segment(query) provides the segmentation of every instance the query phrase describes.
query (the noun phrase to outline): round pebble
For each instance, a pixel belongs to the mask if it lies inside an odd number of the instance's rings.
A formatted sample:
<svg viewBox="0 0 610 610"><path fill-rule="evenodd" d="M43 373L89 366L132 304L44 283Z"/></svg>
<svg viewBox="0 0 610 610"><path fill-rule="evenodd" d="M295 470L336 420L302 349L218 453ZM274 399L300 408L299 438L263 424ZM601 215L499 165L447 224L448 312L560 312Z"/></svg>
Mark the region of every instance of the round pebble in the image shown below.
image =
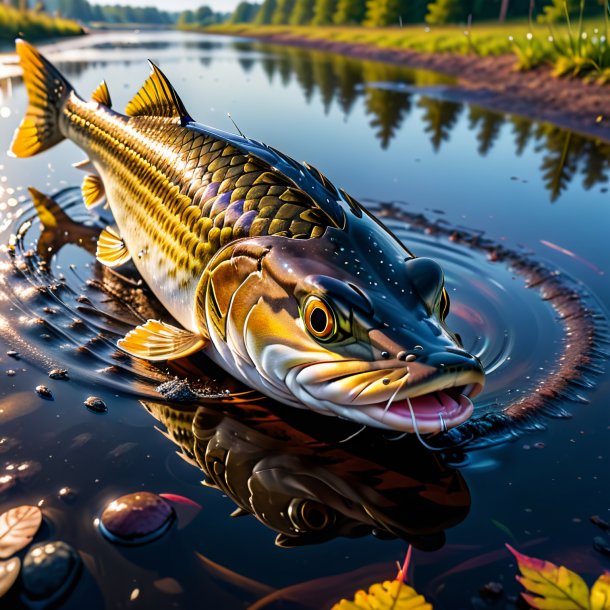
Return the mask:
<svg viewBox="0 0 610 610"><path fill-rule="evenodd" d="M146 543L159 537L168 529L175 518L175 512L171 505L158 495L148 492L136 492L118 498L110 503L102 514L99 527L103 535L111 541L126 544L134 545Z"/></svg>
<svg viewBox="0 0 610 610"><path fill-rule="evenodd" d="M89 396L84 402L85 406L90 410L97 413L103 413L108 411L107 407L103 400L99 398L94 396Z"/></svg>
<svg viewBox="0 0 610 610"><path fill-rule="evenodd" d="M63 541L54 541L39 544L31 548L27 553L23 562L22 575L23 586L27 597L32 600L50 603L64 596L74 585L79 573L81 565L80 557L73 548Z"/></svg>
<svg viewBox="0 0 610 610"><path fill-rule="evenodd" d="M19 352L12 350L6 352L6 355L14 359L19 360L20 358Z"/></svg>
<svg viewBox="0 0 610 610"><path fill-rule="evenodd" d="M71 488L66 486L61 488L58 492L58 497L67 504L72 504L76 502L77 496L76 492Z"/></svg>
<svg viewBox="0 0 610 610"><path fill-rule="evenodd" d="M51 400L53 399L53 395L50 389L46 386L42 385L38 385L35 389L36 393L41 397L46 399Z"/></svg>
<svg viewBox="0 0 610 610"><path fill-rule="evenodd" d="M67 370L63 369L55 368L57 369L53 369L48 373L49 378L57 380L65 380L69 379L68 372Z"/></svg>

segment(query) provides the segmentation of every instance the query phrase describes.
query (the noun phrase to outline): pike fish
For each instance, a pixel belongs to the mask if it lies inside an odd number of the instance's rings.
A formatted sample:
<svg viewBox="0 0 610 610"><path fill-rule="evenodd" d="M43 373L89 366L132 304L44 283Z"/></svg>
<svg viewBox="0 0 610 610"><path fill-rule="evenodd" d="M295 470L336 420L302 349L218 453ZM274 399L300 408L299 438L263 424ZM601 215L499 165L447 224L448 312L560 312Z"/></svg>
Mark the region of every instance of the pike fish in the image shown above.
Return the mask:
<svg viewBox="0 0 610 610"><path fill-rule="evenodd" d="M166 76L152 62L150 75L122 114L112 109L107 83L101 82L88 101L80 97L62 74L26 41L16 42L30 103L11 144L12 155L24 158L41 152L67 138L85 151L88 159L76 165L87 172L81 189L87 207L106 201L116 222L101 233L95 255L102 264L114 267L132 260L143 279L176 321L175 325L152 319L128 333L117 345L128 354L150 360L176 360L202 349L216 363L254 389L285 404L351 420L360 424L407 432L434 433L462 424L473 412L472 398L483 389L484 372L478 359L464 350L460 338L445 325L450 304L441 267L432 259L415 257L392 233L353 198L309 164L300 163L268 145L194 122Z"/></svg>

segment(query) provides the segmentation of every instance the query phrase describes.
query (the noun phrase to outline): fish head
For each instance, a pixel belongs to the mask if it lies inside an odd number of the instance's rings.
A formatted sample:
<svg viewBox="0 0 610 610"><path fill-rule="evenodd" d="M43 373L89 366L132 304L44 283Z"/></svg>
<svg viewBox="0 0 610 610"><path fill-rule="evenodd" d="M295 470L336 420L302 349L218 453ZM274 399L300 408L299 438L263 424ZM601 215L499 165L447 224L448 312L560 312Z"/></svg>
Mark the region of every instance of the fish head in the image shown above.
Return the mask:
<svg viewBox="0 0 610 610"><path fill-rule="evenodd" d="M409 432L432 433L447 430L464 422L473 412L472 398L483 389L484 371L478 359L464 350L459 339L444 323L450 307L441 267L432 259L411 257L401 250L384 251L383 265L365 257L367 252L351 246L338 232L332 239L259 238L236 245L220 266L212 265L204 299L210 336L224 365L262 392L281 401L371 426ZM216 274L222 265L227 267L225 274Z"/></svg>

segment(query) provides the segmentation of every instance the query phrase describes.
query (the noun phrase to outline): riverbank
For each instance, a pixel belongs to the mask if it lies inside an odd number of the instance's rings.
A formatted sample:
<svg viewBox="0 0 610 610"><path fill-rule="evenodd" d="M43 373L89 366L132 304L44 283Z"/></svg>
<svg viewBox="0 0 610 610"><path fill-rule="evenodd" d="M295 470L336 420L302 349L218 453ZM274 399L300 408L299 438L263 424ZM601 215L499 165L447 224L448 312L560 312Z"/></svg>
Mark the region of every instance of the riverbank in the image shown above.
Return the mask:
<svg viewBox="0 0 610 610"><path fill-rule="evenodd" d="M31 41L38 41L44 39L81 35L86 32L81 25L75 21L58 17L54 17L48 14L31 10L21 11L7 5L0 5L0 43L9 42L21 35Z"/></svg>
<svg viewBox="0 0 610 610"><path fill-rule="evenodd" d="M439 52L429 53L393 47L384 48L362 41L358 29L352 29L351 42L345 35L338 39L330 34L334 28L302 28L301 35L296 28L237 26L224 26L205 30L212 34L242 36L271 43L323 50L353 57L432 70L455 77L458 82L452 90L452 95L497 111L518 114L535 120L546 121L578 132L610 141L610 86L568 77L556 78L550 65L542 65L523 72L516 69L517 58L505 52L483 56L472 53Z"/></svg>

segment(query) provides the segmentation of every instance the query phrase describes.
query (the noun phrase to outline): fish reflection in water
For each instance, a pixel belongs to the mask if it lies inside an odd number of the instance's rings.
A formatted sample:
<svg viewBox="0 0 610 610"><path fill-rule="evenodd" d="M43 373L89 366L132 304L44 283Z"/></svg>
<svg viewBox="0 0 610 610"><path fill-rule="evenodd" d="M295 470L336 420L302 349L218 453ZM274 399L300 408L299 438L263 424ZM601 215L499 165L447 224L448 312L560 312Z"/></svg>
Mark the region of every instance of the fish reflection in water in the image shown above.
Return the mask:
<svg viewBox="0 0 610 610"><path fill-rule="evenodd" d="M168 438L178 445L185 459L202 470L206 476L206 484L222 491L237 505L234 515L252 515L277 533L276 544L285 548L318 543L337 537L358 537L373 534L381 539L404 538L418 548L429 550L440 548L445 541L444 530L461 522L470 510L470 495L465 481L457 471L445 465L441 459L415 443L409 446L385 440L378 435L364 435L345 445L336 444L346 433L346 424L332 420L321 429L318 418L306 413L277 413L277 408L262 401L203 405L173 405L166 403L143 401L145 408L166 427Z"/></svg>

